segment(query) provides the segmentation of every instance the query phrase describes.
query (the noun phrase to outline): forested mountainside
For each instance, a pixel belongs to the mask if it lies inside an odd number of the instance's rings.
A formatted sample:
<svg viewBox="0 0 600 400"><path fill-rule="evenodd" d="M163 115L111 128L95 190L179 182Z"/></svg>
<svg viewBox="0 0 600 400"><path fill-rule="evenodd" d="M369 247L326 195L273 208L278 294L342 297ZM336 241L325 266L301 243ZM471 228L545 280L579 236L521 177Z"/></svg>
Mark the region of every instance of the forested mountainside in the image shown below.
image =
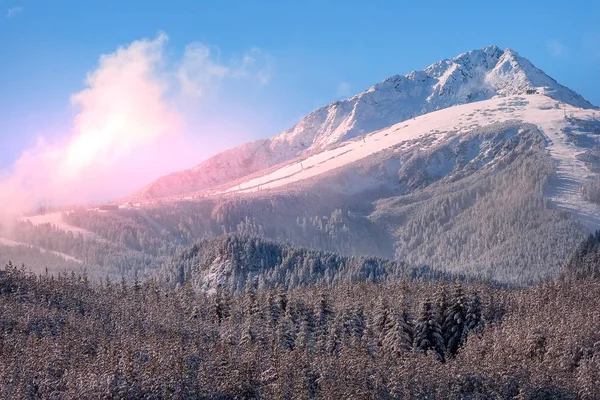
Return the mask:
<svg viewBox="0 0 600 400"><path fill-rule="evenodd" d="M199 240L230 234L255 236L349 256L375 256L394 260L414 268L426 266L438 270L520 284L553 278L567 259L573 247L586 236L586 228L572 212L558 208L549 193L558 177L556 163L545 149L546 137L534 126L517 122L503 122L452 136L444 141L426 146L418 140L419 150L383 151L377 157L355 162L347 168L326 173L312 181L291 184L283 191L267 191L166 202L155 202L139 206L128 204L119 209L106 210L75 208L47 220L58 221L55 226L37 222L39 217L24 218L14 226L11 239L72 256L80 261L91 279L144 279L183 249ZM376 184L363 184L360 192L349 190L361 174L379 177Z"/></svg>
<svg viewBox="0 0 600 400"><path fill-rule="evenodd" d="M82 209L63 214L64 220L95 235L95 237L72 232L47 224L36 225L28 221L17 223L13 229L12 237L16 240L71 255L81 261L91 279L102 279L106 276L116 279L124 277L129 281L151 275L158 266L176 255L177 251L203 238L214 237L229 233L275 238L301 245L348 255L367 254L384 254L391 258L393 251L389 239L375 228L362 214L335 208L325 201L306 195L286 196L250 200L242 199L229 199L221 201L184 202L161 205L142 211L133 209L101 212ZM44 263L43 259L36 263L27 263L34 268ZM22 263L21 257L3 259Z"/></svg>
<svg viewBox="0 0 600 400"><path fill-rule="evenodd" d="M600 231L597 231L594 235L590 234L587 239L578 246L566 265L566 271L565 273L567 277L574 277L578 279L584 279L587 277L600 278Z"/></svg>
<svg viewBox="0 0 600 400"><path fill-rule="evenodd" d="M481 283L439 280L391 280L385 283L357 282L312 285L288 291L280 288L256 290L250 282L239 295L222 288L212 295L194 291L189 281L175 288L160 287L154 279L131 284L106 280L96 287L77 275L37 276L9 265L0 276L0 358L1 398L215 398L345 398L410 399L433 398L461 399L496 398L549 399L595 399L600 393L600 339L597 327L600 323L600 281L587 271L598 270L597 260L587 256L598 249L599 233L580 246L561 279L516 290Z"/></svg>
<svg viewBox="0 0 600 400"><path fill-rule="evenodd" d="M239 294L250 282L260 290L274 288L291 289L318 284L337 285L346 283L367 282L378 283L401 279L416 278L430 279L451 278L450 274L435 271L425 267L417 268L385 259L374 257L356 257L344 256L334 253L286 245L262 238L233 235L229 235L212 239L204 240L182 251L171 260L161 266L153 276L159 284L174 287L189 284L194 291L214 293L224 290Z"/></svg>
<svg viewBox="0 0 600 400"><path fill-rule="evenodd" d="M34 268L60 270L53 260L45 261L43 250L69 258L93 280L125 278L128 282L152 276L157 269L199 241L229 234L249 236L350 256L379 257L413 268L425 268L514 284L528 284L556 277L574 246L600 226L599 190L600 162L600 111L576 93L553 80L515 52L491 46L436 63L423 71L392 77L347 100L340 101L312 113L291 130L264 141L255 152L252 144L229 150L190 172L182 181L168 179L138 197L145 200L114 203L107 207L75 207L49 215L22 216L1 236L33 250L26 260L8 256L9 246L0 242L0 258L18 263L35 260ZM180 194L154 201L172 190Z"/></svg>
<svg viewBox="0 0 600 400"><path fill-rule="evenodd" d="M15 261L21 265L25 265L39 273L47 271L52 273L71 272L83 273L85 269L84 265L78 260L65 254L49 251L42 248L0 239L0 265Z"/></svg>

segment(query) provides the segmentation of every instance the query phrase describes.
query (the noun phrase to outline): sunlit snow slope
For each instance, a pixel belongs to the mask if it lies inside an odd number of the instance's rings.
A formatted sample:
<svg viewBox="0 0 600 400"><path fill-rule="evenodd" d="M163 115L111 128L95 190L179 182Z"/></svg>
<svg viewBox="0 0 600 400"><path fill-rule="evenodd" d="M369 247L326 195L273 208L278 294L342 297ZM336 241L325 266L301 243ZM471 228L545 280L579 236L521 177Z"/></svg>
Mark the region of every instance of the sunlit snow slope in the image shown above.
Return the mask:
<svg viewBox="0 0 600 400"><path fill-rule="evenodd" d="M420 71L414 71L406 75L395 75L348 99L334 102L307 115L293 127L273 137L247 143L218 154L189 170L175 172L157 180L131 196L130 200L141 201L182 195L218 186L271 167L299 156L315 154L331 146L424 114L457 105L487 100L497 96L510 96L537 93L580 108L592 108L591 104L576 93L558 83L512 49L503 50L495 46L489 46L482 49L469 51L451 59L439 61Z"/></svg>
<svg viewBox="0 0 600 400"><path fill-rule="evenodd" d="M270 173L241 182L213 194L244 193L279 188L318 176L373 156L384 150L403 151L412 148L419 150L443 142L449 133L469 132L496 123L506 121L519 121L536 125L547 138L547 150L556 163L556 177L552 179L547 195L555 206L575 213L592 228L600 226L600 206L584 201L580 193L581 184L593 175L587 166L576 157L587 149L580 147L564 132L572 129L574 120L591 121L600 120L600 111L592 109L584 109L565 104L543 95L518 96L498 98L456 106L423 115L364 136L343 143L335 147L305 158L300 158ZM600 145L600 135L591 134L585 137L591 142L587 146Z"/></svg>
<svg viewBox="0 0 600 400"><path fill-rule="evenodd" d="M95 234L86 230L69 224L64 221L62 217L62 212L53 212L53 213L31 216L21 217L19 221L25 222L29 222L35 226L40 225L48 224L53 226L66 232L70 232L74 234L81 234L85 238L93 239L98 240L103 240Z"/></svg>
<svg viewBox="0 0 600 400"><path fill-rule="evenodd" d="M79 263L81 263L81 261L67 254L59 252L46 250L46 249L26 243L16 242L15 241L3 238L0 237L0 246L15 247L20 246L24 246L30 248L36 249L44 253L48 252L67 260Z"/></svg>

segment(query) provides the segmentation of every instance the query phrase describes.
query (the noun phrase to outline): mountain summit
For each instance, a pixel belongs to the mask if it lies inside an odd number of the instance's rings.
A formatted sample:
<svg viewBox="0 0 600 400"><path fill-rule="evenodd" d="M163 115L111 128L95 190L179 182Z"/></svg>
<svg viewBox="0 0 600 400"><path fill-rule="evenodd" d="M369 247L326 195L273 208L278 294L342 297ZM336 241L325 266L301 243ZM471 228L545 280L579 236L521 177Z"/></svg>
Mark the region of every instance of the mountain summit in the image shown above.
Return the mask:
<svg viewBox="0 0 600 400"><path fill-rule="evenodd" d="M293 127L273 137L250 142L215 155L194 168L164 176L133 195L132 200L148 200L181 195L213 187L265 169L301 155L313 154L333 145L430 112L462 104L485 100L498 96L502 97L526 94L540 94L579 108L595 108L590 103L577 93L558 83L512 49L503 50L496 46L489 46L482 49L469 51L450 59L439 61L420 71L414 71L406 75L395 75L346 100L336 101L309 114Z"/></svg>

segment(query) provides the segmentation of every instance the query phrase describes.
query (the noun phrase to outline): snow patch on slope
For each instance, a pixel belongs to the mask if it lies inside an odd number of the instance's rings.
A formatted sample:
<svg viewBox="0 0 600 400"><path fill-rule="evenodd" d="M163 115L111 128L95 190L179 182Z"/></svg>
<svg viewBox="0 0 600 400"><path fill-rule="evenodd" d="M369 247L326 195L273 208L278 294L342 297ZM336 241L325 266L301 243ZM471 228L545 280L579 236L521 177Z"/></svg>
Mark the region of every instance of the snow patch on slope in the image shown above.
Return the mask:
<svg viewBox="0 0 600 400"><path fill-rule="evenodd" d="M50 253L60 257L66 260L75 262L82 263L82 261L74 257L67 254L55 251L51 251L40 247L25 243L18 242L4 238L0 238L0 245L10 247L24 246L29 248L36 249L44 253Z"/></svg>
<svg viewBox="0 0 600 400"><path fill-rule="evenodd" d="M66 232L71 232L75 234L81 234L85 238L97 240L104 240L98 236L94 233L78 227L76 227L65 222L62 217L62 212L55 212L46 214L33 216L22 217L18 220L25 222L29 222L36 226L45 224L49 224L54 226Z"/></svg>
<svg viewBox="0 0 600 400"><path fill-rule="evenodd" d="M421 151L450 138L455 134L466 133L496 123L514 120L536 125L548 140L547 150L556 163L556 177L551 181L547 194L551 202L557 207L574 213L587 224L589 229L600 228L600 206L584 201L580 191L581 185L593 174L584 163L576 157L585 150L575 145L564 132L572 124L565 115L582 120L591 120L600 118L599 110L577 108L541 95L530 95L506 98L496 98L480 102L456 106L420 116L359 138L348 141L319 153L296 160L272 172L212 193L217 195L237 193L249 193L278 188L312 178L347 166L386 150L404 151L413 149ZM447 173L451 163L445 163L440 159L437 166L440 174ZM476 158L471 152L476 150L467 148L464 156L466 161ZM590 137L594 140L600 145L600 137Z"/></svg>

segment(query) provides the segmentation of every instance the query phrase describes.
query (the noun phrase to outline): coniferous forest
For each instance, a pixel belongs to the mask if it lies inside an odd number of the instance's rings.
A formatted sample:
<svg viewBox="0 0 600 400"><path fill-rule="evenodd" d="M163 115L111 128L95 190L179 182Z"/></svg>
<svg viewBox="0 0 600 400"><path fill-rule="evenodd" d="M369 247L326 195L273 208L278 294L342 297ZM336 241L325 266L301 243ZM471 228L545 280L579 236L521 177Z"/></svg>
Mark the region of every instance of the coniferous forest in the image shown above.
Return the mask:
<svg viewBox="0 0 600 400"><path fill-rule="evenodd" d="M600 397L600 232L577 247L559 278L527 287L510 287L490 281L470 281L442 274L394 276L375 282L364 279L330 283L326 280L285 290L282 286L258 288L259 276L248 279L240 290L230 290L230 285L216 286L212 292L195 290L190 279L167 287L155 278L130 283L106 279L95 285L84 274L35 275L9 263L0 277L0 379L0 398L231 399L284 398L328 399L341 398L414 399L426 398L471 399L591 399Z"/></svg>

